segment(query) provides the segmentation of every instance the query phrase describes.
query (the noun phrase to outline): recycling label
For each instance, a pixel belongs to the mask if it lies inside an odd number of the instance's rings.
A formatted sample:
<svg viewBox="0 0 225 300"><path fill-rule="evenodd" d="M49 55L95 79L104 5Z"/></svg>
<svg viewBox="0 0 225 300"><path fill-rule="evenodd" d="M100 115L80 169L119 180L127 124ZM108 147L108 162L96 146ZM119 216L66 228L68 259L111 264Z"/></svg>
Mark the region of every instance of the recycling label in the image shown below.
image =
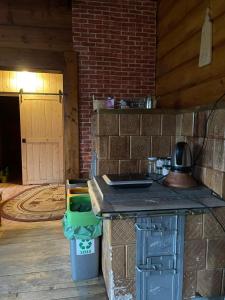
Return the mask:
<svg viewBox="0 0 225 300"><path fill-rule="evenodd" d="M76 254L79 255L85 255L95 253L95 246L94 239L89 239L91 240L86 239L84 240L80 239L76 239Z"/></svg>

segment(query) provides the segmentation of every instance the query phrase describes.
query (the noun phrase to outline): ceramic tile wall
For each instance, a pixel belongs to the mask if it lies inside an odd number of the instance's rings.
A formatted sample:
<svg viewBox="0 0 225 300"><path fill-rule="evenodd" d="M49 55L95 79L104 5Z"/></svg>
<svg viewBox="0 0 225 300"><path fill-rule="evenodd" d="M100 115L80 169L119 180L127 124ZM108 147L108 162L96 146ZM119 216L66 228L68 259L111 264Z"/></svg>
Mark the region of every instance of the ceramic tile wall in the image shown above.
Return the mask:
<svg viewBox="0 0 225 300"><path fill-rule="evenodd" d="M107 173L146 172L147 164L146 157L150 155L161 156L169 156L176 142L185 140L190 144L196 164L194 171L195 177L221 196L225 197L225 109L219 109L211 114L209 110L172 114L101 114L97 115L97 123L96 134L94 138L94 144L98 157L98 170L99 174ZM186 221L183 300L189 300L197 294L204 296L215 296L224 295L225 291L225 240L224 232L211 214L207 213L199 215L187 216ZM123 232L124 225L126 226L125 234L129 228L133 231L134 224L115 223L120 221L109 221L108 225L110 232L104 232L103 239L104 249L110 249L103 254L103 271L104 269L104 256L112 255L116 262L108 270L109 266L105 266L105 278L111 274L117 274L113 282L118 289L112 290L112 278L106 280L108 291L120 293L120 283L126 287L126 291L134 292L131 288L134 283L133 273L134 268L135 242L133 235L121 238L112 235ZM217 209L213 212L225 227L225 209ZM205 145L199 156L199 152L202 146L205 135ZM206 127L206 119L211 115ZM117 262L122 259L122 264ZM128 260L128 256L134 259Z"/></svg>
<svg viewBox="0 0 225 300"><path fill-rule="evenodd" d="M136 249L135 238L134 219L127 219L125 220L104 220L103 224L102 259L102 266L104 278L106 283L106 287L109 299L126 299L135 300L135 261Z"/></svg>
<svg viewBox="0 0 225 300"><path fill-rule="evenodd" d="M190 144L193 154L193 158L195 162L194 175L201 181L219 195L225 197L225 109L218 109L212 113L208 110L204 111L190 113L178 114L177 117L176 139L177 141L182 139L186 141ZM202 147L205 135L205 140L204 147ZM210 114L210 116L207 124L207 119Z"/></svg>
<svg viewBox="0 0 225 300"><path fill-rule="evenodd" d="M202 296L214 296L224 295L225 271L225 256L224 252L225 244L225 234L221 227L210 212L203 215L189 216L186 220L186 226L184 268L184 284L183 295L185 300L189 300L198 293ZM219 109L212 113L208 110L197 112L177 114L176 131L176 141L181 140L185 140L190 144L193 154L193 158L195 162L194 173L196 178L222 197L225 197L225 141L225 109ZM221 223L225 225L225 211L222 207L221 209L215 209L214 212ZM202 147L205 136L204 148Z"/></svg>
<svg viewBox="0 0 225 300"><path fill-rule="evenodd" d="M174 146L176 133L176 114L163 114L125 114L105 113L105 114L96 114L97 122L96 134L94 140L94 148L97 154L98 160L97 171L99 175L106 173L147 173L147 157L154 156L165 157L171 155L171 152Z"/></svg>

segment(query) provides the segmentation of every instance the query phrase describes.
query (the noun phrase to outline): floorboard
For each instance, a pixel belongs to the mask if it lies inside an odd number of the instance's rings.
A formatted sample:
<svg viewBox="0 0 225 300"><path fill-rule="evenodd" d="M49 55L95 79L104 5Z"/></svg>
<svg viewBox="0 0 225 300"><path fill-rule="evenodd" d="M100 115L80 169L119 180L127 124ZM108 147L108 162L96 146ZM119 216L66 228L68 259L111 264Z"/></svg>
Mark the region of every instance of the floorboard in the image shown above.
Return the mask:
<svg viewBox="0 0 225 300"><path fill-rule="evenodd" d="M81 300L107 300L104 282L102 277L86 281L75 282L71 281L70 268L69 242L63 237L61 221L57 221L37 223L27 223L7 221L3 219L3 223L0 229L0 300Z"/></svg>

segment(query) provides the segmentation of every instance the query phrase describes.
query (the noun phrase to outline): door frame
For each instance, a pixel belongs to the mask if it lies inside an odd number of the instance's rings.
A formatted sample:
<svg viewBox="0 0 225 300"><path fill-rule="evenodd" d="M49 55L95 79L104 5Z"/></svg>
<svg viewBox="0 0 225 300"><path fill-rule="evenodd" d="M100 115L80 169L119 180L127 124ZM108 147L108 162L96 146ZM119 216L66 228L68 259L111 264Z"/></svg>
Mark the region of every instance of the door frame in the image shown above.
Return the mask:
<svg viewBox="0 0 225 300"><path fill-rule="evenodd" d="M20 49L20 51L13 49L7 52L8 58L6 63L4 57L5 49L0 47L0 70L17 71L23 71L25 70L33 72L58 73L56 72L63 73L63 91L65 95L64 100L64 152L65 178L79 178L80 173L79 154L79 130L78 107L78 54L73 51L60 52L47 50L38 50ZM38 61L34 59L37 55L39 57Z"/></svg>

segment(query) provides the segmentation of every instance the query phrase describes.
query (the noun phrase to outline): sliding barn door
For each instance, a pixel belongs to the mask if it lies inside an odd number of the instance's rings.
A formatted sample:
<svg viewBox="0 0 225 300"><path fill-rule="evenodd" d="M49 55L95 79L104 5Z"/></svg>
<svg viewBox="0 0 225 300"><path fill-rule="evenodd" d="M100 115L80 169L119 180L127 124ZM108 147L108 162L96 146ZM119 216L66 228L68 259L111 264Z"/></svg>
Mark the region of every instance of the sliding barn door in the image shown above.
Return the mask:
<svg viewBox="0 0 225 300"><path fill-rule="evenodd" d="M22 160L22 166L23 184L60 183L64 181L64 169L63 146L63 113L62 104L59 100L59 96L22 95L21 100L20 109Z"/></svg>

